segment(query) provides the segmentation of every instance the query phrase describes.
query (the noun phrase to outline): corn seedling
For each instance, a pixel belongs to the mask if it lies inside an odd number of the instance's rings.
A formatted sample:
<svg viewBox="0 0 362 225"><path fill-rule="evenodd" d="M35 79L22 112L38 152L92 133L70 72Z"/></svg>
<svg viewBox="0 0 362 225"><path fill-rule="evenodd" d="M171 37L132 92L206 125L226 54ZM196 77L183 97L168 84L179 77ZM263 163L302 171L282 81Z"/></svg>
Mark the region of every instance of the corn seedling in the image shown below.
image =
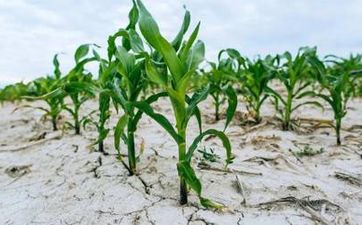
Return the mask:
<svg viewBox="0 0 362 225"><path fill-rule="evenodd" d="M242 93L246 98L247 103L248 103L247 107L249 112L252 116L256 123L260 123L262 119L260 112L262 106L265 101L270 96L269 93L270 88L268 84L274 77L273 71L268 66L266 60L259 59L254 62L247 59L243 65L243 69L240 76L241 82L241 89Z"/></svg>
<svg viewBox="0 0 362 225"><path fill-rule="evenodd" d="M177 164L177 168L180 180L180 204L187 204L188 186L196 192L203 206L208 207L220 208L222 206L202 197L202 186L191 165L191 161L193 154L197 147L198 143L202 140L204 136L211 135L218 136L222 141L227 153L226 165L230 163L232 158L230 142L224 133L213 129L201 132L199 136L195 138L188 150L186 150L187 143L186 142L187 126L190 119L194 114L197 118L201 129L201 119L200 112L197 105L206 98L210 88L205 88L194 93L192 97L187 97L187 91L190 86L190 78L195 72L198 66L204 59L204 44L200 41L195 42L199 29L199 23L188 40L181 45L183 37L188 29L190 22L190 16L187 11L180 31L172 43L168 42L161 34L158 26L156 22L140 0L137 1L140 13L139 27L143 36L149 44L153 47L154 51L152 55L146 53L146 64L145 66L148 78L153 82L157 83L167 93L172 104L173 111L176 122L176 131L168 119L162 115L153 111L150 105L145 102L136 102L134 105L156 121L173 137L178 146L179 160ZM162 69L166 65L168 70ZM157 68L159 64L162 68Z"/></svg>
<svg viewBox="0 0 362 225"><path fill-rule="evenodd" d="M110 108L110 101L109 86L110 84L108 80L112 73L112 68L108 66L108 62L100 58L100 56L96 55L97 59L99 62L99 70L98 75L99 75L98 79L96 83L98 91L98 108L99 116L97 121L89 117L84 120L83 126L85 126L89 123L93 124L97 129L98 133L98 137L96 141L91 145L98 145L98 151L106 155L104 148L104 142L110 130L109 128L106 128L106 123L109 119L111 115Z"/></svg>
<svg viewBox="0 0 362 225"><path fill-rule="evenodd" d="M305 92L310 92L306 89L314 82L313 71L308 59L316 55L316 48L303 47L299 49L298 53L293 60L291 53L286 52L282 55L278 55L275 62L282 63L280 67L276 73L276 77L281 81L284 86L287 93L286 98L272 89L268 89L268 92L274 97L275 101L276 111L281 115L282 126L283 130L290 130L292 127L291 121L292 119L292 113L299 108L304 105L314 105L318 107L323 107L320 103L316 101L305 101L300 103L295 106L294 107L293 102L297 99L301 100L305 96ZM282 108L279 107L281 102Z"/></svg>
<svg viewBox="0 0 362 225"><path fill-rule="evenodd" d="M98 86L100 88L99 97L99 107L100 115L99 120L96 126L98 128L99 136L97 142L99 145L99 149L103 148L103 141L109 131L104 126L110 115L109 107L112 100L118 112L121 107L124 113L119 119L116 125L114 133L114 139L115 147L118 153L118 157L129 172L130 176L136 174L137 170L136 164L143 150L141 147L140 153L137 157L135 147L135 133L139 122L143 114L143 112L134 107L133 103L140 100L141 92L146 89L148 82L145 78L145 57L139 53L144 51L143 42L135 30L138 19L138 10L135 3L129 14L129 24L125 29L121 29L113 35L108 38L108 60L102 59L98 56L97 57L100 64ZM128 155L128 166L124 161L121 152L120 146L121 140L127 145ZM143 100L149 104L155 101L160 97L165 96L165 93L157 93ZM116 42L120 37L122 45L118 46Z"/></svg>
<svg viewBox="0 0 362 225"><path fill-rule="evenodd" d="M62 108L70 113L75 123L66 122L67 125L71 127L75 130L75 134L80 134L81 124L86 121L87 117L80 117L79 112L82 105L89 99L94 97L96 89L94 83L92 79L92 74L84 69L86 64L97 60L96 56L88 57L87 56L89 53L91 47L96 45L85 44L78 47L76 51L74 56L76 65L63 79L63 84L59 93L70 97L73 107L64 104ZM97 54L93 48L93 55L97 55Z"/></svg>
<svg viewBox="0 0 362 225"><path fill-rule="evenodd" d="M127 53L131 48L131 37L139 36L135 32L135 28L138 18L138 11L135 3L129 13L129 23L126 29L121 29L113 35L108 38L107 59L103 59L98 54L94 54L99 64L98 78L97 82L99 103L99 118L98 122L89 120L97 127L98 133L98 138L94 145L98 143L98 149L100 152L104 152L104 146L103 142L110 130L104 126L110 117L110 105L112 98L118 112L118 105L121 105L125 112L126 110L126 100L127 96L122 95L135 95L136 99L139 93L138 88L133 89L133 84L129 78L132 68L127 67L133 63L130 61L135 60L135 56ZM120 156L119 147L120 136L116 135L115 138L116 148ZM133 174L135 170L135 161L132 159L132 166L126 167L130 169L130 173ZM120 37L122 38L122 45L118 49L115 40ZM137 77L131 77L136 81ZM132 34L128 32L131 30ZM122 91L120 88L122 85Z"/></svg>
<svg viewBox="0 0 362 225"><path fill-rule="evenodd" d="M22 107L28 107L40 110L44 112L44 117L51 117L52 126L54 131L58 130L57 122L60 114L62 110L62 107L64 103L64 95L59 94L59 95L48 97L46 98L42 97L54 91L61 86L61 73L58 59L58 55L55 55L53 59L54 71L54 75L50 76L43 77L36 79L28 84L28 92L26 95L21 97L30 100L43 100L48 106L48 108L40 107L34 107L30 105L26 105Z"/></svg>
<svg viewBox="0 0 362 225"><path fill-rule="evenodd" d="M325 64L316 57L310 59L317 73L317 79L321 86L327 93L323 92L318 93L312 92L306 92L305 95L314 96L321 98L325 101L332 107L334 114L335 123L334 128L336 133L337 145L341 145L341 139L340 134L342 122L343 117L348 113L346 109L348 100L352 97L354 92L355 86L357 79L362 77L362 70L353 70L356 68L354 66L350 66L346 61L342 59L342 61L334 60L332 61L334 65L330 67L326 67Z"/></svg>
<svg viewBox="0 0 362 225"><path fill-rule="evenodd" d="M329 57L334 59L336 60L332 60L328 59L327 62L329 61L333 61L334 65L332 68L336 68L337 66L340 73L344 71L358 71L362 70L362 55L358 54L356 55L351 55L347 58L342 58L335 56L333 56ZM354 85L353 92L353 96L356 97L361 97L362 95L362 79L358 79L353 82L353 87Z"/></svg>
<svg viewBox="0 0 362 225"><path fill-rule="evenodd" d="M232 86L233 81L236 81L235 72L235 66L232 60L228 58L226 59L221 58L223 51L221 51L218 58L218 63L209 62L211 67L211 71L204 74L207 82L210 87L209 93L213 100L215 107L215 119L217 122L220 118L220 107L227 98L228 102L226 124L225 129L230 122L235 112L237 105L237 96Z"/></svg>
<svg viewBox="0 0 362 225"><path fill-rule="evenodd" d="M237 70L239 82L241 86L241 94L246 98L248 111L252 116L257 124L261 122L260 110L262 105L269 96L268 92L270 89L267 84L274 78L274 71L271 66L272 66L274 60L270 55L264 60L258 59L254 62L247 58L242 57L238 51L234 49L228 49L224 52L228 53L229 57L235 61L238 66Z"/></svg>
<svg viewBox="0 0 362 225"><path fill-rule="evenodd" d="M19 83L8 85L3 88L0 92L0 102L4 102L7 101L12 102L19 101L23 98L21 97L25 95L29 92L28 85L22 82L19 82Z"/></svg>

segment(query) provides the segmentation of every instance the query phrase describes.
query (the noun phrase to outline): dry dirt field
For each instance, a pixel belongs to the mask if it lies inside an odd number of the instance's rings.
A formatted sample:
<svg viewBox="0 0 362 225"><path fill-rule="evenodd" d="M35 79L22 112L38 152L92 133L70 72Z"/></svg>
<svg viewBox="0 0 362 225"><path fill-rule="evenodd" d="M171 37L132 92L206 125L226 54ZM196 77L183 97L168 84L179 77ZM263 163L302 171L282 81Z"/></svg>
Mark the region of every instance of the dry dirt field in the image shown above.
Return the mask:
<svg viewBox="0 0 362 225"><path fill-rule="evenodd" d="M202 179L204 195L228 207L222 211L209 210L200 206L197 198L191 191L188 205L182 207L178 204L179 182L176 169L177 155L177 146L160 126L146 116L141 120L137 134L137 144L146 146L138 164L139 176L130 177L125 169L115 156L112 133L105 143L108 156L95 151L90 145L97 135L95 128L89 127L79 136L73 135L73 131L53 132L49 121L40 120L42 112L27 108L22 108L12 113L14 109L20 105L7 103L0 107L0 224L8 225L43 224L159 224L163 225L244 224L280 225L325 224L362 224L362 99L355 99L350 102L347 115L343 123L342 146L336 146L334 130L320 125L319 121L331 119L332 112L327 105L324 112L312 107L300 108L296 115L299 125L295 131L281 131L279 122L273 117L273 106L269 103L263 107L264 121L258 125L242 122L246 111L244 105L240 104L238 112L227 132L232 144L235 159L227 171L223 170L224 153L218 140L210 137L201 144L200 149L213 150L220 159L212 163L205 159L201 153L196 154L193 162L197 175ZM214 122L212 115L213 110L211 100L206 100L201 106L206 128L215 128L222 129L224 121ZM171 115L168 100L162 100L154 107L165 115ZM83 114L97 108L96 101L89 101L83 109ZM194 137L198 131L194 120L189 127L190 137ZM113 128L119 115L114 114L108 125ZM65 114L60 123L70 118ZM39 101L32 105L41 105Z"/></svg>

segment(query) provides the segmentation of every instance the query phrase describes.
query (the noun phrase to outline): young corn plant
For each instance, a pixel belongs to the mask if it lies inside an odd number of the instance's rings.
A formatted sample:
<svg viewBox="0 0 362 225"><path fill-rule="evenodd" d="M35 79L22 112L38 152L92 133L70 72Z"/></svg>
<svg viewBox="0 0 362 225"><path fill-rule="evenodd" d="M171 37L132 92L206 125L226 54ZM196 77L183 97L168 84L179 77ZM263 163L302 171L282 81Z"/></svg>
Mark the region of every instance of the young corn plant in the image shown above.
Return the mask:
<svg viewBox="0 0 362 225"><path fill-rule="evenodd" d="M221 206L202 196L202 185L191 165L191 160L194 152L197 148L198 143L207 135L215 135L221 139L227 153L226 165L232 162L232 158L230 142L227 137L223 132L213 129L201 132L194 140L187 150L186 140L187 128L191 117L195 115L199 123L201 129L201 119L200 112L197 105L207 97L210 88L205 88L193 94L192 97L188 97L187 90L191 86L190 79L199 65L204 60L204 44L200 41L195 42L199 31L199 23L192 33L189 39L180 46L184 35L188 29L190 17L186 16L180 31L173 42L167 41L161 34L158 26L156 22L140 0L137 1L140 13L139 26L142 35L154 50L152 55L146 53L146 59L145 66L148 78L153 82L157 83L167 94L171 102L176 123L176 130L168 119L162 115L153 111L152 107L146 102L136 102L133 105L141 110L157 122L168 132L178 145L178 158L177 168L180 181L180 204L186 204L188 201L188 187L195 191L199 198L202 205L206 207L220 208ZM163 68L167 65L167 71Z"/></svg>
<svg viewBox="0 0 362 225"><path fill-rule="evenodd" d="M355 85L358 79L362 78L362 70L353 70L357 68L350 65L345 60L339 61L333 60L334 65L330 67L326 67L325 63L316 57L309 59L316 71L317 79L319 83L323 89L320 93L312 92L314 91L306 92L305 91L305 95L314 96L321 98L329 104L333 110L334 114L334 118L335 122L333 126L335 130L336 134L336 141L337 145L341 145L341 138L340 131L341 133L342 120L347 113L347 104L351 97L352 97L355 90Z"/></svg>
<svg viewBox="0 0 362 225"><path fill-rule="evenodd" d="M218 63L210 62L209 63L211 67L211 71L203 74L205 75L207 83L210 85L209 95L210 94L213 100L215 107L215 121L220 120L220 107L227 98L228 102L226 127L230 122L232 118L235 113L237 105L237 96L235 91L232 86L233 82L237 81L234 62L230 58L225 59L221 58L222 52L224 51L221 51L218 58Z"/></svg>
<svg viewBox="0 0 362 225"><path fill-rule="evenodd" d="M108 135L110 130L109 128L106 128L106 122L109 120L111 112L110 111L110 107L112 99L115 106L118 112L118 103L120 99L124 99L122 95L121 98L115 98L114 87L115 78L117 75L117 69L120 62L115 56L118 51L116 44L116 39L122 36L122 47L128 51L131 49L130 36L129 30L133 30L132 36L137 36L134 33L135 28L138 18L138 11L134 1L134 4L132 8L129 13L129 23L126 29L121 29L113 35L109 36L108 40L107 55L107 59L101 58L98 54L94 54L99 64L98 77L96 83L98 90L98 99L99 107L98 105L99 116L98 121L93 120L89 118L87 122L94 124L98 131L98 137L96 141L93 145L98 145L98 151L105 154L104 145L104 141ZM132 175L136 168L131 168L130 171ZM119 143L119 138L121 137L115 137L118 139L116 143ZM119 152L119 144L116 147ZM126 104L121 104L122 107Z"/></svg>
<svg viewBox="0 0 362 225"><path fill-rule="evenodd" d="M0 102L7 102L5 101L12 102L20 101L22 100L22 96L24 96L29 92L29 88L28 85L22 82L18 82L20 83L11 84L6 86L1 90L0 95Z"/></svg>
<svg viewBox="0 0 362 225"><path fill-rule="evenodd" d="M131 104L138 100L142 90L146 84L144 77L143 66L144 68L144 61L142 58L136 59L136 55L123 47L119 46L116 51L115 55L116 59L117 74L114 80L113 86L114 100L124 111L124 115L121 116L116 126L114 138L116 148L120 157L120 140L122 139L127 146L128 154L128 167L126 167L129 171L130 175L134 175L137 171L136 170L137 159L135 147L135 134L141 114L136 113L136 108ZM142 152L141 148L140 152Z"/></svg>
<svg viewBox="0 0 362 225"><path fill-rule="evenodd" d="M124 113L119 119L115 129L114 139L117 152L121 156L120 151L120 140L122 139L127 146L128 154L128 166L124 163L130 174L133 175L137 173L137 169L136 165L139 157L136 156L135 141L135 134L139 120L140 120L143 113L132 104L138 101L143 102L147 102L150 104L158 99L161 95L156 94L145 100L140 100L141 93L147 83L147 81L144 76L144 58L137 58L133 51L127 51L123 46L118 46L115 55L116 59L115 61L117 69L117 73L114 79L112 90L112 98L117 105L121 107ZM140 155L144 150L140 149ZM120 158L123 162L121 157Z"/></svg>
<svg viewBox="0 0 362 225"><path fill-rule="evenodd" d="M268 83L275 77L274 71L272 67L274 60L270 55L264 59L258 59L254 62L247 58L242 57L238 51L234 49L227 49L222 51L227 53L230 59L234 61L237 66L237 70L236 70L238 81L241 87L240 91L242 95L246 98L247 104L247 108L250 114L253 118L256 123L260 123L262 119L260 114L260 110L262 106L265 101L270 96Z"/></svg>
<svg viewBox="0 0 362 225"><path fill-rule="evenodd" d="M25 105L22 107L28 107L40 110L44 112L44 117L51 117L52 127L54 131L58 130L58 126L57 123L64 104L64 95L47 96L47 94L52 92L57 89L62 85L61 73L58 59L58 55L56 54L53 59L54 71L54 75L39 78L29 83L29 89L27 95L22 97L28 100L43 100L47 104L48 108L42 107L36 107L29 105Z"/></svg>
<svg viewBox="0 0 362 225"><path fill-rule="evenodd" d="M243 67L240 78L242 94L245 96L248 104L247 107L249 112L253 118L256 123L260 123L262 120L260 113L261 108L263 104L268 98L270 96L269 92L270 88L267 84L274 78L274 74L273 70L268 67L266 60L258 59L254 62L247 59Z"/></svg>
<svg viewBox="0 0 362 225"><path fill-rule="evenodd" d="M81 107L86 101L95 96L96 90L95 85L92 79L92 73L85 71L85 65L89 63L97 60L96 54L98 55L93 48L93 56L89 58L89 52L92 46L98 47L99 46L89 44L85 44L78 47L76 51L74 56L76 65L63 79L63 84L59 94L69 96L72 102L72 107L66 104L63 105L63 109L69 112L74 120L73 124L69 122L66 122L67 125L71 127L75 130L75 134L80 135L81 124L87 120L88 116L80 117L79 112Z"/></svg>
<svg viewBox="0 0 362 225"><path fill-rule="evenodd" d="M105 97L111 99L107 99L107 105L112 98L118 112L119 107L123 109L124 114L119 119L115 128L114 135L114 143L120 159L131 175L137 174L137 162L143 151L142 146L137 157L136 155L135 136L138 123L143 115L142 111L137 109L133 104L138 101L150 104L156 101L161 97L166 95L162 92L141 98L142 91L147 89L148 81L145 77L145 56L140 52L144 52L144 47L143 42L136 31L136 26L139 15L137 7L134 1L134 5L129 14L129 24L125 29L121 29L115 34L109 37L108 42L108 70L106 79L108 83L108 87L104 87L105 93ZM121 139L127 146L128 166L124 161L121 155L120 145ZM122 45L118 46L115 41L120 37L122 41Z"/></svg>
<svg viewBox="0 0 362 225"><path fill-rule="evenodd" d="M91 145L98 145L98 151L104 154L106 154L104 147L104 141L109 133L110 129L106 127L106 124L109 119L111 115L110 108L111 99L110 90L110 80L112 80L111 76L113 75L114 71L112 66L108 66L109 62L103 59L98 55L96 56L99 63L98 80L94 83L97 87L98 99L98 109L99 115L98 120L93 119L90 117L86 119L83 124L85 127L89 123L93 124L96 128L98 132L98 136L96 141Z"/></svg>
<svg viewBox="0 0 362 225"><path fill-rule="evenodd" d="M275 101L276 111L281 115L282 126L283 130L288 130L292 129L292 113L299 108L304 105L314 105L318 107L323 107L320 103L316 101L312 101L308 100L300 103L294 106L293 101L297 100L302 100L303 97L305 97L305 92L309 91L307 88L314 82L313 71L308 59L316 55L316 48L303 47L299 49L298 53L294 59L289 52L286 52L282 55L276 56L276 63L283 63L276 73L276 77L281 81L285 88L286 92L286 97L284 97L272 89L268 89L268 92L274 97ZM281 109L279 103L281 103L282 107Z"/></svg>
<svg viewBox="0 0 362 225"><path fill-rule="evenodd" d="M356 55L351 55L347 58L343 58L335 56L332 55L328 57L327 62L327 63L330 62L335 66L331 67L337 69L342 73L344 71L358 71L362 70L362 57L361 53ZM356 97L361 97L362 95L362 81L361 79L357 79L353 84L355 88L353 90L353 96Z"/></svg>

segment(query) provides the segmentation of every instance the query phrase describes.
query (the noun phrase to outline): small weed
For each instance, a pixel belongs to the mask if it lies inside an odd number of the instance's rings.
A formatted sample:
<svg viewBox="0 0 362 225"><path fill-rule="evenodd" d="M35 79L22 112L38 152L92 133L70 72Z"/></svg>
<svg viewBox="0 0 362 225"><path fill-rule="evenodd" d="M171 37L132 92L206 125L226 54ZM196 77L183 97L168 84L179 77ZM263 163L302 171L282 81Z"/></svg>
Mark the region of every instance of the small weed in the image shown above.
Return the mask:
<svg viewBox="0 0 362 225"><path fill-rule="evenodd" d="M306 145L306 147L305 145L303 149L299 148L299 151L293 151L290 149L291 152L297 157L312 156L323 153L324 152L324 148L316 149L312 148L310 145Z"/></svg>
<svg viewBox="0 0 362 225"><path fill-rule="evenodd" d="M196 150L198 151L198 152L202 154L201 162L215 162L219 161L220 157L220 156L217 155L212 148L207 149L205 146L203 149Z"/></svg>

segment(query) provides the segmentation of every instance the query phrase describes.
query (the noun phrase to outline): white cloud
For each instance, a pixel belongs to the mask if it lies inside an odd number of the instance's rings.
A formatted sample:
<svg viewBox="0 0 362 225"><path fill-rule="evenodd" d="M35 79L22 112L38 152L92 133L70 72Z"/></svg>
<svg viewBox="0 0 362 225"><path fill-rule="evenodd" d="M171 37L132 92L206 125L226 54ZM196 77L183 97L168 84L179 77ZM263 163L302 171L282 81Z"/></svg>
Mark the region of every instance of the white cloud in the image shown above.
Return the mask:
<svg viewBox="0 0 362 225"><path fill-rule="evenodd" d="M193 21L192 29L198 21L202 22L200 37L206 44L208 57L213 59L221 48L233 47L238 49L241 53L252 57L258 54L277 53L287 50L296 51L298 47L306 45L318 45L321 54L332 54L347 55L351 52L362 52L362 28L358 19L362 17L362 2L358 0L343 1L335 0L305 0L301 1L279 0L245 0L241 1L229 0L220 1L216 0L203 1L199 0L166 1L159 0L143 0L159 23L163 34L169 38L173 38L182 22L184 3L191 12ZM83 43L97 43L105 47L107 36L128 23L128 11L131 6L131 1L107 0L100 1L82 0L75 1L69 0L14 0L10 1L0 0L0 81L14 81L27 80L52 72L51 60L54 54L60 52L66 52L60 57L63 70L68 70L73 62L73 52L77 46Z"/></svg>

